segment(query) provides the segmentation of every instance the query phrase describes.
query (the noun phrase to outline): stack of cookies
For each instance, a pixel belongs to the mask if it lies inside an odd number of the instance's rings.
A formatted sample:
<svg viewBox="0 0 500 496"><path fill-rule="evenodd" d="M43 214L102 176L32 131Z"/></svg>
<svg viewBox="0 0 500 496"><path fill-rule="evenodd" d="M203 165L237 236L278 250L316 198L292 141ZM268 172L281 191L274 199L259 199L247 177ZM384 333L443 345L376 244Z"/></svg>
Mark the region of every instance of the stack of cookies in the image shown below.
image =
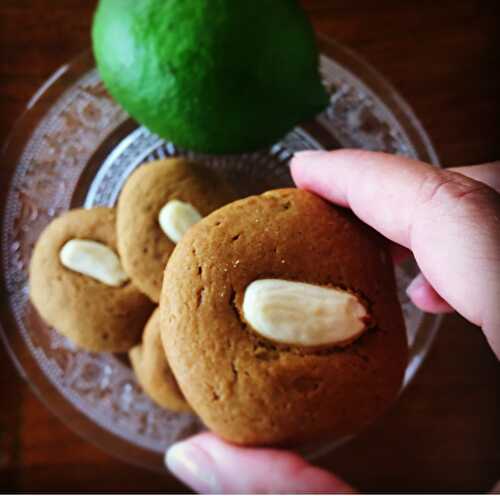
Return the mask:
<svg viewBox="0 0 500 496"><path fill-rule="evenodd" d="M134 371L145 392L160 406L175 411L188 411L189 407L182 394L168 365L160 338L159 313L156 309L159 299L165 266L177 242L192 224L235 198L234 194L227 184L204 167L182 159L168 159L143 165L130 176L121 194L117 208L72 209L49 224L39 238L32 256L30 270L30 299L43 319L83 350L95 352L128 353Z"/></svg>
<svg viewBox="0 0 500 496"><path fill-rule="evenodd" d="M340 437L352 434L379 416L398 395L407 361L406 333L395 285L394 271L386 241L347 211L333 206L308 192L292 189L276 190L236 201L233 191L215 175L199 165L176 158L143 165L127 180L116 209L100 208L70 211L46 227L35 248L31 266L31 299L44 319L86 351L127 352L140 384L156 403L175 412L193 409L210 429L231 442L247 445L296 445L329 435Z"/></svg>

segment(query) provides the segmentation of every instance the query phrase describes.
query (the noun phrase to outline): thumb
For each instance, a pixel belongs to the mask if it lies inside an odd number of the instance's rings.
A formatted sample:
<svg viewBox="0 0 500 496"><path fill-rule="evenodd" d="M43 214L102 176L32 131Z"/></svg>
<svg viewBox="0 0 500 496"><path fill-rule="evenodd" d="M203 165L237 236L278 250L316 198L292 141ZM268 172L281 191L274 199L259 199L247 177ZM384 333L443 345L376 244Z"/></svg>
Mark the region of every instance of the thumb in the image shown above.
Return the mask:
<svg viewBox="0 0 500 496"><path fill-rule="evenodd" d="M229 444L209 433L203 433L173 445L166 453L165 461L171 472L196 491L202 493L234 493L238 494L259 493L354 493L352 488L329 472L316 468L294 453L275 449L267 449L243 448Z"/></svg>

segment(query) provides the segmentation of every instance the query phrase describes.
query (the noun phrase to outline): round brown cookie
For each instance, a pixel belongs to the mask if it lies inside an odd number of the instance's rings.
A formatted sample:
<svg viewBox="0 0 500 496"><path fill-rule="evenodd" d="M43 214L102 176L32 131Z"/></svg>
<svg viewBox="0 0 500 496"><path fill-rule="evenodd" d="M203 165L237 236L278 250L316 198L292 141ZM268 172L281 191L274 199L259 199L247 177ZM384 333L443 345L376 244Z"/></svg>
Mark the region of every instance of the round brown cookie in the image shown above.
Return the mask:
<svg viewBox="0 0 500 496"><path fill-rule="evenodd" d="M381 414L395 398L400 388L407 360L407 346L403 317L397 297L392 262L385 242L378 234L355 218L349 211L332 206L310 193L295 189L282 189L237 201L216 211L193 227L179 243L167 266L160 305L162 336L169 362L188 402L208 427L227 440L242 444L278 444L289 445L310 440L327 434L340 437L354 433ZM311 349L276 344L259 335L245 324L241 316L245 289L251 282L265 278L276 278L313 284L346 288L360 295L368 304L374 325L348 346Z"/></svg>
<svg viewBox="0 0 500 496"><path fill-rule="evenodd" d="M136 346L129 351L129 355L132 366L139 382L144 390L159 406L172 411L181 412L192 411L185 399L168 364L162 344L160 332L160 314L158 309L153 313L145 327L141 344Z"/></svg>
<svg viewBox="0 0 500 496"><path fill-rule="evenodd" d="M168 201L175 199L192 204L203 217L236 198L227 184L214 175L210 170L181 158L176 158L152 162L137 169L130 177L124 187L119 199L117 219L118 247L124 268L138 287L155 302L159 302L164 269L175 245L161 229L158 219L159 212Z"/></svg>
<svg viewBox="0 0 500 496"><path fill-rule="evenodd" d="M37 242L33 252L30 268L30 299L45 321L80 347L90 351L125 352L139 342L143 328L153 309L152 303L130 281L119 287L111 287L92 278L69 269L62 265L59 258L59 252L66 242L72 239L83 239L96 241L105 244L116 252L116 236L115 232L116 214L114 209L100 207L87 210L77 209L65 213L53 221L45 228Z"/></svg>

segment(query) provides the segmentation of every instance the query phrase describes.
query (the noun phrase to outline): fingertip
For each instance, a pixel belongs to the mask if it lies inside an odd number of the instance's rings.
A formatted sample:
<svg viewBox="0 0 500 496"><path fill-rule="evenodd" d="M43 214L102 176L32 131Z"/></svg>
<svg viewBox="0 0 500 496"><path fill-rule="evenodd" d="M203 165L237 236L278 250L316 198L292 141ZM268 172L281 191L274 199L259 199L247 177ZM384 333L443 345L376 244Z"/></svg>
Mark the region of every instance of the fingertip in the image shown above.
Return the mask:
<svg viewBox="0 0 500 496"><path fill-rule="evenodd" d="M311 176L311 168L315 166L321 159L325 155L329 155L330 152L319 150L302 150L304 151L295 152L290 162L290 169L293 180L298 187L307 190L308 180Z"/></svg>
<svg viewBox="0 0 500 496"><path fill-rule="evenodd" d="M307 149L309 150L303 150L295 152L291 160L291 163L299 164L299 166L302 164L308 164L310 163L319 157L324 156L322 155L333 153L325 150L313 150Z"/></svg>
<svg viewBox="0 0 500 496"><path fill-rule="evenodd" d="M451 313L455 311L435 290L425 278L422 274L418 274L413 280L406 289L406 293L413 303L420 309L426 312L438 314L445 313Z"/></svg>
<svg viewBox="0 0 500 496"><path fill-rule="evenodd" d="M165 459L167 466L178 478L198 492L207 493L316 493L348 493L353 492L352 488L334 475L309 464L294 452L263 448L247 448L230 444L210 433L204 433L173 445L166 454Z"/></svg>
<svg viewBox="0 0 500 496"><path fill-rule="evenodd" d="M338 151L309 151L297 152L291 160L290 167L292 177L297 187L314 193L332 202L342 206L347 206L345 195L344 175L336 173L336 155L342 152Z"/></svg>
<svg viewBox="0 0 500 496"><path fill-rule="evenodd" d="M344 149L340 150L304 150L295 152L290 162L290 166L292 175L297 175L300 180L306 172L310 172L313 174L318 173L314 169L320 166L334 167L337 160L344 156L348 160L350 155L359 153L363 153L362 151Z"/></svg>
<svg viewBox="0 0 500 496"><path fill-rule="evenodd" d="M222 489L216 468L216 464L208 451L204 449L196 437L173 444L166 452L164 459L165 464L169 471L184 483L197 491L201 493L221 493Z"/></svg>

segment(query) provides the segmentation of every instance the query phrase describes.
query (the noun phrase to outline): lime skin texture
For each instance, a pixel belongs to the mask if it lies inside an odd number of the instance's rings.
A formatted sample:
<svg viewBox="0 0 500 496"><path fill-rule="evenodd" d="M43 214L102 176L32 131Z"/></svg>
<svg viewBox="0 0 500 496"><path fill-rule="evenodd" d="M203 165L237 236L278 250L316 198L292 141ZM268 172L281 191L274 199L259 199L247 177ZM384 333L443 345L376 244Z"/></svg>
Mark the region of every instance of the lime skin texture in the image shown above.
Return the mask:
<svg viewBox="0 0 500 496"><path fill-rule="evenodd" d="M219 154L252 151L268 146L280 139L297 124L316 115L328 104L328 97L318 74L318 53L311 24L296 0L100 0L93 22L92 33L93 49L98 69L108 91L133 118L161 137L173 141L177 146L199 152Z"/></svg>

